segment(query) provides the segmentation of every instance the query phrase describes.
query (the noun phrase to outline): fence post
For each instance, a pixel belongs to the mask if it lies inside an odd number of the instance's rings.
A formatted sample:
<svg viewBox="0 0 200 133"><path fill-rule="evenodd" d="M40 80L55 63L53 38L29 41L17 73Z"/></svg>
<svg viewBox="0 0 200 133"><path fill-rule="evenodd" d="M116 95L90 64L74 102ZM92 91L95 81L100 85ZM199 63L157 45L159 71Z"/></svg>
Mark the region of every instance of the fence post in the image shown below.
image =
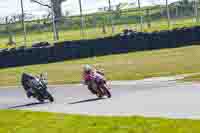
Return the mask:
<svg viewBox="0 0 200 133"><path fill-rule="evenodd" d="M80 33L83 40L84 38L84 32L83 27L84 23L82 9L82 4L81 0L79 0L79 5L80 11L80 15L81 19L80 17L81 21L80 19L81 26L81 30Z"/></svg>
<svg viewBox="0 0 200 133"><path fill-rule="evenodd" d="M26 27L24 19L24 13L23 0L21 0L21 7L22 19L21 17L22 21L22 25L24 34L24 46L26 46L27 39L26 36Z"/></svg>
<svg viewBox="0 0 200 133"><path fill-rule="evenodd" d="M194 0L194 13L196 20L197 24L199 22L198 9L198 1L196 0Z"/></svg>
<svg viewBox="0 0 200 133"><path fill-rule="evenodd" d="M140 30L142 33L143 29L143 20L141 10L141 5L140 0L138 0L138 5L140 16Z"/></svg>
<svg viewBox="0 0 200 133"><path fill-rule="evenodd" d="M171 24L170 20L171 21L169 8L168 1L169 0L166 0L166 4L167 14L168 28L169 30L170 28Z"/></svg>
<svg viewBox="0 0 200 133"><path fill-rule="evenodd" d="M51 8L52 16L53 26L54 40L54 41L58 41L59 39L58 31L57 28L56 24L55 20L56 22L55 17L55 15L53 3L51 0Z"/></svg>
<svg viewBox="0 0 200 133"><path fill-rule="evenodd" d="M109 8L109 15L110 13L109 17L111 25L112 31L112 35L114 32L114 27L112 17L113 19L112 14L112 9L111 4L111 0L108 0Z"/></svg>

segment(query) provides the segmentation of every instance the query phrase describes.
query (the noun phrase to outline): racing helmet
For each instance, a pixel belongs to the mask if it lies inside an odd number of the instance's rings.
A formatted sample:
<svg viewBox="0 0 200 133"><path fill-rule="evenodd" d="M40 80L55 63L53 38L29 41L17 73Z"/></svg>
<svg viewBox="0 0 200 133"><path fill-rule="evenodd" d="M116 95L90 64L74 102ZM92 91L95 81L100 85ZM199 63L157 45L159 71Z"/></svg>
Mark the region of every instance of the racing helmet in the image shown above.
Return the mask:
<svg viewBox="0 0 200 133"><path fill-rule="evenodd" d="M90 65L86 64L83 69L84 69L85 72L89 72L93 69L92 68Z"/></svg>

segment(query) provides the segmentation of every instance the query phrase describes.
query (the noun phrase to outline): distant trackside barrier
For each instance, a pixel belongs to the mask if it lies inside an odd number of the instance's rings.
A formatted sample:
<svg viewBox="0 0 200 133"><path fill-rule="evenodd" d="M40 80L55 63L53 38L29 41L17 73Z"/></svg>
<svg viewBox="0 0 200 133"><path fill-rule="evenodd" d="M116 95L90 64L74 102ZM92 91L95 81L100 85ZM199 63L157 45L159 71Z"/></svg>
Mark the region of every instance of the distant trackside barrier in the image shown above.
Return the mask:
<svg viewBox="0 0 200 133"><path fill-rule="evenodd" d="M142 32L136 32L129 30L124 31L124 33L111 37L97 39L89 40L69 41L61 42L54 44L54 46L43 43L46 46L42 46L36 44L31 48L20 48L5 50L0 51L0 68L29 65L36 64L48 63L53 62L67 60L76 59L89 57L106 55L124 53L136 51L151 50L155 49L168 48L172 48L184 46L189 45L200 42L200 27L196 27L176 29L169 31L164 31L148 33Z"/></svg>

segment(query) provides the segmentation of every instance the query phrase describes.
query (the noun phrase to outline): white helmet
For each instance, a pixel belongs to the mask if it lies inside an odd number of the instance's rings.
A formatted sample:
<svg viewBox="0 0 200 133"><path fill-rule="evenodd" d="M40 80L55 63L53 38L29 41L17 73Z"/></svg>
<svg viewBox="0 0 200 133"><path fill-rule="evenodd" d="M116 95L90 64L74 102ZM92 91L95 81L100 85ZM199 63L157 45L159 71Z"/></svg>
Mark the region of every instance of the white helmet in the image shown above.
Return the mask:
<svg viewBox="0 0 200 133"><path fill-rule="evenodd" d="M86 71L87 72L92 70L92 67L91 66L87 64L87 65L84 66L84 71Z"/></svg>

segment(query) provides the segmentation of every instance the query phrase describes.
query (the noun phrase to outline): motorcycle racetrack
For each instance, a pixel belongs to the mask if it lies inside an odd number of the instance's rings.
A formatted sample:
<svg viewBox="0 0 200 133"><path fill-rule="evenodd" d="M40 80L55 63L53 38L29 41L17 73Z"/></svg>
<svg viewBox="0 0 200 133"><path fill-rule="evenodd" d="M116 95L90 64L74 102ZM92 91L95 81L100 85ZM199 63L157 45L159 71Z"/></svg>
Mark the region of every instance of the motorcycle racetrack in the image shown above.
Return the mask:
<svg viewBox="0 0 200 133"><path fill-rule="evenodd" d="M105 97L106 98L99 99L94 95L93 95L87 90L86 86L80 85L67 85L49 86L49 91L55 97L55 102L51 103L47 102L43 103L40 103L36 100L32 98L28 99L25 94L24 90L20 87L2 87L0 90L0 109L13 109L37 111L48 112L54 112L72 114L96 115L109 116L131 116L136 115L148 117L155 117L178 118L183 118L200 119L200 84L194 83L189 83L177 82L176 80L167 78L161 79L151 79L134 81L130 81L118 82L116 81L111 83L111 88L112 98L109 99Z"/></svg>

